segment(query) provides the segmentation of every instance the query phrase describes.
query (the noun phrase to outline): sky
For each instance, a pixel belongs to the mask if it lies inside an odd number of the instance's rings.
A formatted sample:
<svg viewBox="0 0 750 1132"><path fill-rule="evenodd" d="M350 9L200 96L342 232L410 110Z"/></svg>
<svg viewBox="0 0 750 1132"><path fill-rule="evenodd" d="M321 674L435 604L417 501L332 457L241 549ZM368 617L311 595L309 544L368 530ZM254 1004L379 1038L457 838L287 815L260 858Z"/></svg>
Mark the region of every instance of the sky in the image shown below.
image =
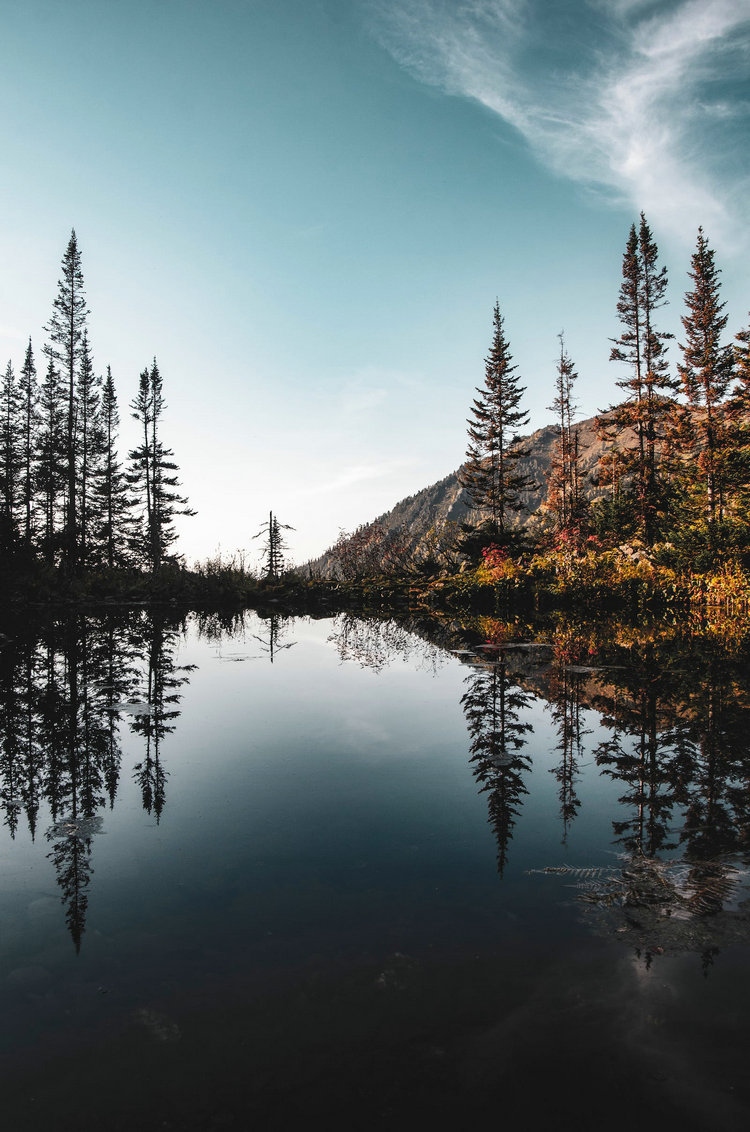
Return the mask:
<svg viewBox="0 0 750 1132"><path fill-rule="evenodd" d="M298 564L323 551L335 538L458 468L466 449L466 420L491 340L493 306L499 303L533 429L549 423L559 332L577 367L580 415L590 416L617 400L618 365L608 361L629 226L644 212L670 275L669 304L660 314L660 328L674 332L671 365L679 361L680 322L698 225L702 225L720 268L730 338L749 322L750 0L152 0L0 0L0 113L3 162L0 189L0 362L19 366L30 334L39 364L65 249L73 227L81 249L94 362L101 373L111 364L120 402L123 453L136 441L128 411L142 369L157 357L168 403L163 426L196 517L181 521L179 549L189 563L242 549L257 563L256 533L271 509L288 525L289 556Z"/></svg>

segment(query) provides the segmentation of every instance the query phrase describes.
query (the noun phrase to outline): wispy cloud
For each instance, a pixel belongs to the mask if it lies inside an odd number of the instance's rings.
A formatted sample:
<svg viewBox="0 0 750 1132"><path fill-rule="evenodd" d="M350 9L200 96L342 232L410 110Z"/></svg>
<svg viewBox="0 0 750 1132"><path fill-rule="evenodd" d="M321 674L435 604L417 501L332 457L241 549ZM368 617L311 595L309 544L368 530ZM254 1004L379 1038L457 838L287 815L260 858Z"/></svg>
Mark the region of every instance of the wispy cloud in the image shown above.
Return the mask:
<svg viewBox="0 0 750 1132"><path fill-rule="evenodd" d="M356 485L365 485L394 476L415 463L413 459L398 458L370 464L353 464L342 467L335 476L324 482L318 482L300 488L292 494L294 498L300 497L319 496L325 493L342 492Z"/></svg>
<svg viewBox="0 0 750 1132"><path fill-rule="evenodd" d="M541 161L556 172L645 211L652 223L692 241L697 223L703 223L716 243L736 246L738 231L746 227L746 148L747 102L733 90L745 79L750 52L750 0L656 0L581 0L575 10L522 0L373 0L376 34L395 58L423 81L479 102L521 133Z"/></svg>

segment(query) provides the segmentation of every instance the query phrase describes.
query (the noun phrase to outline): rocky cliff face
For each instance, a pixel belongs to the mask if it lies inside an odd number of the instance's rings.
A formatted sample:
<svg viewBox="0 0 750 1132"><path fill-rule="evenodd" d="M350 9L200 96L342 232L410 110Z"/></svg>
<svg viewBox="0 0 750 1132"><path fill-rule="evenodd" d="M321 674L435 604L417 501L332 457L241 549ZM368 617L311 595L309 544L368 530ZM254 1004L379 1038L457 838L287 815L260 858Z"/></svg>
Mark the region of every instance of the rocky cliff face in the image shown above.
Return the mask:
<svg viewBox="0 0 750 1132"><path fill-rule="evenodd" d="M444 521L464 522L470 516L466 496L458 481L458 470L434 484L399 502L390 510L371 521L387 532L399 532L402 540L408 547L415 547L429 529ZM522 447L528 450L528 455L519 460L517 467L519 472L531 478L537 488L521 494L526 510L512 519L513 524L535 530L543 528L545 521L542 505L547 497L548 474L551 468L557 436L556 428L550 424L520 441ZM597 471L599 458L605 446L597 434L594 417L577 423L581 461L581 473L587 496L593 500L604 496L604 489L599 486ZM309 565L324 576L331 576L334 563L327 552ZM627 432L620 437L620 443L625 447L631 446L635 438Z"/></svg>

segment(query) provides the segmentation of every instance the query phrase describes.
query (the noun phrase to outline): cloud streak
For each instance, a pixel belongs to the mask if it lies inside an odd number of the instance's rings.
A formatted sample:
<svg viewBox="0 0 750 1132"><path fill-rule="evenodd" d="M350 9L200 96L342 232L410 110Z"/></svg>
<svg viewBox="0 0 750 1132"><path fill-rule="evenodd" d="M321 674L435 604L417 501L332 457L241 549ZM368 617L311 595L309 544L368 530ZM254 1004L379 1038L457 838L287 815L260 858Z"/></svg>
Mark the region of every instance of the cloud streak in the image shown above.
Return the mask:
<svg viewBox="0 0 750 1132"><path fill-rule="evenodd" d="M738 97L750 56L750 0L684 0L650 3L645 0L580 0L573 17L568 9L526 0L375 0L374 25L377 37L399 63L424 82L478 102L520 133L540 160L553 171L647 213L650 221L690 242L700 222L716 244L736 247L738 230L745 228L748 169L746 156L747 98Z"/></svg>

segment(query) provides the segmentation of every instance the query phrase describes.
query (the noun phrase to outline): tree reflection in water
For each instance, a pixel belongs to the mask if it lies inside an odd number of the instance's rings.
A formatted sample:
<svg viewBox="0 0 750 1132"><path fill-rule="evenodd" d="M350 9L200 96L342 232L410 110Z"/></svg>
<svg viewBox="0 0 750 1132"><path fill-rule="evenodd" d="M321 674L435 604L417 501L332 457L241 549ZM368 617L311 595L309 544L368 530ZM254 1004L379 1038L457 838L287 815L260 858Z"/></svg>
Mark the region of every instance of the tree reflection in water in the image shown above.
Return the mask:
<svg viewBox="0 0 750 1132"><path fill-rule="evenodd" d="M498 650L485 650L485 658L466 679L467 690L461 700L471 740L470 755L476 780L481 784L480 790L488 794L489 819L497 841L497 871L502 878L507 860L508 848L524 797L528 792L523 778L532 766L531 756L523 751L532 728L530 723L521 721L520 712L529 706L532 696L523 690L511 677L506 657Z"/></svg>
<svg viewBox="0 0 750 1132"><path fill-rule="evenodd" d="M750 664L750 640L729 625L727 634L695 632L690 626L651 630L608 621L604 627L561 620L532 639L528 628L484 617L462 624L410 619L403 622L339 617L333 639L341 657L380 671L399 656L412 657L433 643L443 657L450 651L472 666L461 701L471 739L470 759L482 792L488 793L489 818L496 837L498 870L501 877L508 861L510 843L530 787L532 725L524 714L537 696L548 703L557 736L557 763L548 769L558 782L564 846L582 805L577 788L588 753L598 771L619 785L618 811L612 819L613 844L620 852L620 864L554 865L538 870L573 884L582 903L650 965L655 955L688 951L699 954L705 971L723 946L750 939L748 840L750 836ZM592 729L583 724L595 714L608 735L586 748Z"/></svg>
<svg viewBox="0 0 750 1132"><path fill-rule="evenodd" d="M750 646L743 635L622 626L611 620L604 629L560 622L533 635L529 628L485 618L474 623L344 617L336 618L329 638L341 659L380 672L399 657L432 672L460 657L471 664L460 700L470 738L469 758L479 789L486 794L501 877L507 865L512 837L528 805L533 757L556 777L564 846L573 839L570 825L584 810L578 786L584 774L603 776L616 784L617 800L612 822L612 845L621 856L614 867L604 845L602 859L580 868L553 862L540 870L574 884L584 906L650 963L655 955L689 950L700 955L706 971L721 948L749 940L748 841L750 834ZM162 746L177 724L181 694L190 670L178 664L177 647L185 626L177 617L139 610L96 617L80 614L44 626L37 637L20 632L0 650L0 809L11 838L25 825L33 839L44 828L71 936L78 949L85 931L94 846L107 808L114 807L121 776L123 723L139 741L142 753L133 769L145 810L160 821L165 807L168 778ZM270 661L295 643L286 637L294 623L277 613L196 615L198 634L213 640L254 638ZM529 709L539 699L548 703L557 738L551 752L534 745ZM596 741L589 743L593 717L600 721ZM578 663L595 655L596 668Z"/></svg>
<svg viewBox="0 0 750 1132"><path fill-rule="evenodd" d="M85 931L94 838L102 829L102 812L108 802L111 809L117 793L122 757L119 726L126 718L131 731L143 737L145 756L135 769L146 809L160 817L165 801L166 776L160 749L164 736L174 730L180 697L177 689L188 680L187 669L176 666L175 649L184 625L168 621L163 614L140 611L118 616L113 612L101 618L76 615L44 627L38 639L20 635L0 652L0 802L11 836L15 837L22 810L33 840L42 806L49 811L49 826L45 834L65 909L65 919L77 951Z"/></svg>

